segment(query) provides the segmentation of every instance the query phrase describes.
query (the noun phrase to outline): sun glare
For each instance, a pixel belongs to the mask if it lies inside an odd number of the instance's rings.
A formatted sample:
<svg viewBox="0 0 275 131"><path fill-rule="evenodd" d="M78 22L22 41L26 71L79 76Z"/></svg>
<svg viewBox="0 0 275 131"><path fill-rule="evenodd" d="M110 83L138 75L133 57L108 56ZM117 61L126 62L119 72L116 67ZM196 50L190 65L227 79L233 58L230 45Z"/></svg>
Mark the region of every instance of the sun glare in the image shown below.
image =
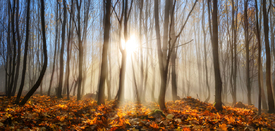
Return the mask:
<svg viewBox="0 0 275 131"><path fill-rule="evenodd" d="M123 49L124 49L126 45L126 50L128 54L131 54L138 50L138 45L136 37L134 35L132 36L131 36L129 40L125 43L124 39L123 41L122 39L122 45Z"/></svg>

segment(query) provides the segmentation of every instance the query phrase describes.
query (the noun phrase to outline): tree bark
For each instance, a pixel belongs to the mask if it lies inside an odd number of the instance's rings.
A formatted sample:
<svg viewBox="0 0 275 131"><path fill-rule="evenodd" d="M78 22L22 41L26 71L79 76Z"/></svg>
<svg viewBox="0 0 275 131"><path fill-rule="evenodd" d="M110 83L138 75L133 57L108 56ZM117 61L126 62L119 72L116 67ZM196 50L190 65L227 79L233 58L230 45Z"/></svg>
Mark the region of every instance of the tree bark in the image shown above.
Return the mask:
<svg viewBox="0 0 275 131"><path fill-rule="evenodd" d="M65 37L65 33L66 33L65 31L67 18L66 17L66 0L63 0L63 13L64 17L63 15L62 30L62 41L61 45L60 58L60 69L59 84L57 91L57 96L58 98L62 98L62 92L63 82L64 66L64 56L63 58L64 53Z"/></svg>
<svg viewBox="0 0 275 131"><path fill-rule="evenodd" d="M203 1L203 5L202 20L202 28L204 36L203 35L204 49L204 60L205 76L206 81L207 93L207 97L205 101L203 102L208 102L210 98L210 88L208 80L208 74L207 59L206 44L206 36L205 27L204 12L205 7L204 0Z"/></svg>
<svg viewBox="0 0 275 131"><path fill-rule="evenodd" d="M218 23L217 19L218 9L218 2L217 0L213 0L213 4L212 21L213 32L212 37L213 35L212 41L213 59L214 68L215 80L215 107L218 111L222 110L221 91L222 93L222 83L220 73L219 59L218 42ZM211 2L207 3L210 4L210 3Z"/></svg>
<svg viewBox="0 0 275 131"><path fill-rule="evenodd" d="M14 86L12 92L12 94L10 95L14 96L17 88L17 85L19 73L20 62L21 58L21 46L19 27L19 9L20 3L19 5L19 0L17 0L17 7L16 11L17 9L16 16L16 29L17 35L18 51L17 51L18 53L16 65L17 65L16 70L15 78L14 82Z"/></svg>
<svg viewBox="0 0 275 131"><path fill-rule="evenodd" d="M249 62L250 64L249 59L249 48L248 33L248 18L247 14L248 0L245 0L244 5L244 34L245 38L246 54L246 77L247 93L248 103L249 105L252 104L251 101L251 93L250 78L250 72L249 67L250 69Z"/></svg>
<svg viewBox="0 0 275 131"><path fill-rule="evenodd" d="M36 91L40 84L43 78L46 71L48 58L47 57L47 51L46 36L44 14L44 0L41 0L41 21L42 27L43 43L43 47L44 59L44 63L40 74L38 79L35 84L31 89L20 103L19 105L23 106L34 93Z"/></svg>
<svg viewBox="0 0 275 131"><path fill-rule="evenodd" d="M109 42L110 20L110 16L111 4L111 0L106 0L106 7L105 5L106 11L105 17L104 30L104 41L103 45L102 60L101 67L100 80L98 88L98 105L105 104L104 98L105 88L104 84L105 86L106 77L108 69L107 53L108 53Z"/></svg>
<svg viewBox="0 0 275 131"><path fill-rule="evenodd" d="M258 115L261 115L261 104L262 106L261 102L262 96L261 97L263 81L262 80L263 76L262 78L262 70L261 55L261 42L260 31L258 21L258 9L257 0L255 0L256 16L256 35L258 43L258 59L257 63L258 67L258 85L259 89L258 98Z"/></svg>
<svg viewBox="0 0 275 131"><path fill-rule="evenodd" d="M265 43L266 57L266 83L268 99L269 113L273 113L275 112L274 107L274 100L272 90L271 71L271 63L270 50L269 41L269 37L268 32L269 34L268 28L269 30L268 23L268 17L266 9L266 0L263 0L263 10L264 32Z"/></svg>
<svg viewBox="0 0 275 131"><path fill-rule="evenodd" d="M160 107L162 110L166 109L165 102L165 97L166 85L167 81L166 80L167 76L167 72L164 70L163 63L163 59L161 47L160 31L159 22L159 14L158 7L159 5L158 0L155 0L154 3L154 9L155 25L156 34L158 55L159 64L161 79L161 86L159 98L158 102L159 102Z"/></svg>
<svg viewBox="0 0 275 131"><path fill-rule="evenodd" d="M53 66L53 67L50 80L48 92L48 96L50 96L51 92L52 83L55 70L55 67L56 55L58 42L57 44L58 34L59 31L57 30L59 29L58 24L58 15L56 15L56 25L55 30L56 28L55 36L56 34L55 41L55 45L54 43L55 46L54 51ZM58 7L56 4L56 14L58 14Z"/></svg>
<svg viewBox="0 0 275 131"><path fill-rule="evenodd" d="M30 11L30 0L28 0L27 3L27 9L26 24L26 36L25 36L26 38L25 43L24 56L23 63L23 67L21 81L20 86L16 99L15 103L18 104L23 90L25 79L26 68L27 62L27 56L28 48L29 32L29 27Z"/></svg>
<svg viewBox="0 0 275 131"><path fill-rule="evenodd" d="M79 66L79 74L78 81L77 96L77 100L80 100L81 99L81 95L82 79L83 75L82 77L83 60L83 47L81 37L81 32L80 21L81 23L80 15L81 11L80 13L81 9L80 11L81 8L82 0L80 0L80 4L79 5L77 1L77 8L78 12L77 16L78 22L78 36L79 52L79 62L78 60L79 64L78 62Z"/></svg>

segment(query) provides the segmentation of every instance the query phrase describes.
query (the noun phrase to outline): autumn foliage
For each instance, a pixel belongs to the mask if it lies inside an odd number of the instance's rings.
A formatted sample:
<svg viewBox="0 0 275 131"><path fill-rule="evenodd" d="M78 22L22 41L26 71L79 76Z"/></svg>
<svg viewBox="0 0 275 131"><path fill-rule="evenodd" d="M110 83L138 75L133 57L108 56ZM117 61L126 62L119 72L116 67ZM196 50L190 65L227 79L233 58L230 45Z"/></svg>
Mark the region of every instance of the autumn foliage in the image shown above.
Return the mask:
<svg viewBox="0 0 275 131"><path fill-rule="evenodd" d="M70 100L53 98L46 96L35 95L29 100L25 106L20 107L12 103L15 99L15 97L8 99L5 97L0 97L0 130L28 130L32 129L47 130L128 130L136 131L139 130L167 130L172 129L180 131L185 130L251 130L255 129L264 130L275 130L275 114L266 114L264 113L260 116L257 115L257 108L250 106L246 106L249 108L235 108L228 106L223 106L223 111L217 112L212 104L201 102L198 100L190 97L175 101L175 102L166 102L167 110L164 112L158 109L160 107L155 103L137 104L130 102L121 105L114 109L115 101L106 101L106 105L97 105L97 101L90 99L76 101L75 96Z"/></svg>

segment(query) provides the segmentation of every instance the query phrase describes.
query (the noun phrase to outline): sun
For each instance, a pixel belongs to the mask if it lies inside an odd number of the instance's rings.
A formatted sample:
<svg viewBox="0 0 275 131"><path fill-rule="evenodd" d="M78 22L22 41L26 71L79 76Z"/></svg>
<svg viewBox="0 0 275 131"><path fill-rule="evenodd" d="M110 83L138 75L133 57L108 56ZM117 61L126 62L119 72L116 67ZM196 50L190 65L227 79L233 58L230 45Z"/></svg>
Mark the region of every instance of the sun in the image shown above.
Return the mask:
<svg viewBox="0 0 275 131"><path fill-rule="evenodd" d="M137 51L139 46L137 42L138 42L138 41L134 35L132 35L129 40L125 43L124 39L123 41L122 39L122 48L124 49L126 45L126 48L127 54L131 54Z"/></svg>

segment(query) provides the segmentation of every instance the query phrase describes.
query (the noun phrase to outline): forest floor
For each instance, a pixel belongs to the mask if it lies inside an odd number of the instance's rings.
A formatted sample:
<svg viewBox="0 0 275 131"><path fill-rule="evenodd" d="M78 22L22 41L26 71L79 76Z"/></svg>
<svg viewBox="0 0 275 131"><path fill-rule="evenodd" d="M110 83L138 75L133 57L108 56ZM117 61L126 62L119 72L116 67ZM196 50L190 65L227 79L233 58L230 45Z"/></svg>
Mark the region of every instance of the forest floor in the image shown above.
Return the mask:
<svg viewBox="0 0 275 131"><path fill-rule="evenodd" d="M275 115L273 114L264 113L258 117L257 112L257 108L245 105L245 108L235 108L228 106L223 106L223 111L219 112L216 111L212 104L202 102L197 99L189 97L173 102L166 102L167 111L163 112L161 111L156 103L137 104L132 102L128 102L117 107L119 108L114 108L115 102L113 101L106 101L106 105L97 105L96 101L91 99L76 101L76 97L72 97L69 101L65 98L61 99L53 98L46 96L35 95L22 107L16 105L12 103L16 97L7 100L7 97L0 97L0 130L49 130L130 130L134 131L143 130L174 130L178 131L185 130L261 130L275 130Z"/></svg>

